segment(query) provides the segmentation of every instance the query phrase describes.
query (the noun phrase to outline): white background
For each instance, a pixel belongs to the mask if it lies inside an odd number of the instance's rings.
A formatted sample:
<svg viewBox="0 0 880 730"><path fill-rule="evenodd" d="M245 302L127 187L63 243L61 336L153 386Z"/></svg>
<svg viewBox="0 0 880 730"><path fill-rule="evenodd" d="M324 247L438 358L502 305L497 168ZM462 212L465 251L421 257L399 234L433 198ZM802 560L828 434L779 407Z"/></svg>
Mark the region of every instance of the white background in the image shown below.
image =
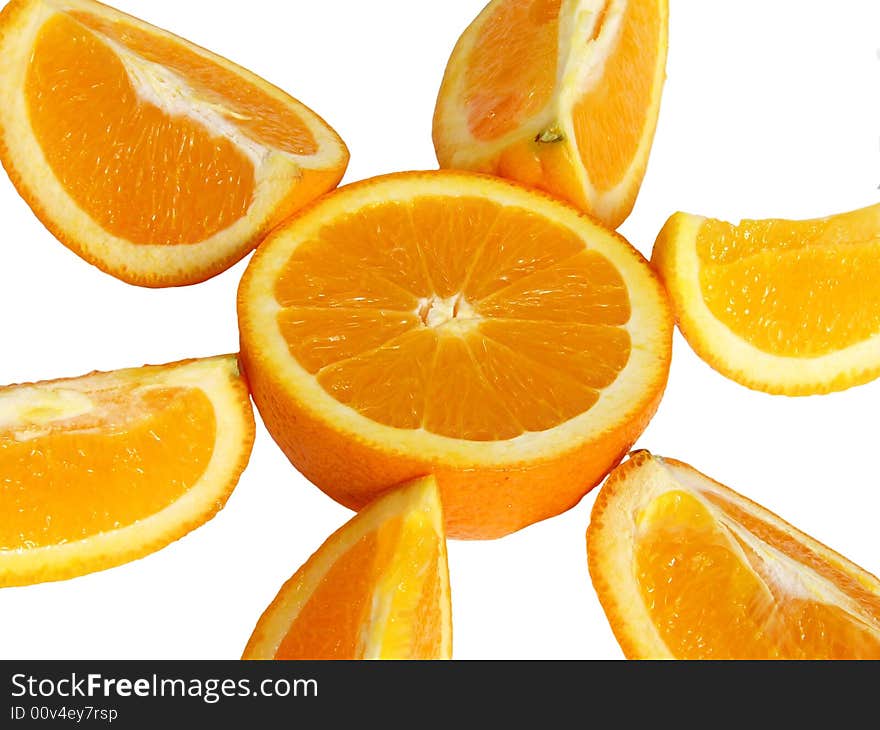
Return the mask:
<svg viewBox="0 0 880 730"><path fill-rule="evenodd" d="M665 218L678 209L719 217L812 217L877 203L880 180L880 4L873 0L827 2L796 0L672 1L668 80L653 154L635 211L620 231L647 256ZM280 586L331 533L351 516L296 473L260 425L251 463L225 509L209 524L152 556L118 568L65 582L0 591L0 658L238 658L260 614ZM254 70L304 101L330 122L348 143L352 156L346 182L396 170L434 168L430 128L435 95L453 42L482 6L482 1L340 0L334 3L266 0L116 0L120 8L181 34ZM638 446L682 459L753 498L873 572L880 573L880 470L877 465L880 381L832 396L792 399L755 393L725 379L700 362L678 334L667 396ZM153 291L127 286L86 264L49 236L3 176L0 180L0 307L0 383L13 383L237 350L234 296L245 262L207 283L189 288ZM449 547L454 609L454 653L457 658L622 658L588 578L584 540L593 494L568 513L492 543L452 542Z"/></svg>

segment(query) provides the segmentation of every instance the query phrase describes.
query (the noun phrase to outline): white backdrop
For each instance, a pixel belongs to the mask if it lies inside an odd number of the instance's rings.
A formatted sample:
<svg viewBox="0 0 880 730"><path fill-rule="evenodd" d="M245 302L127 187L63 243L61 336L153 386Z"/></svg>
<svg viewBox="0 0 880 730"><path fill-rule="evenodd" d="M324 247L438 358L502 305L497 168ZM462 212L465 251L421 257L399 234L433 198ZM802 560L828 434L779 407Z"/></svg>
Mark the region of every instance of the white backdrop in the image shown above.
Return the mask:
<svg viewBox="0 0 880 730"><path fill-rule="evenodd" d="M672 1L668 79L654 150L638 204L620 231L647 256L666 216L679 209L718 217L813 217L876 203L880 181L880 4L873 0L842 0L833 5L815 0ZM0 658L238 658L258 617L282 583L351 513L331 501L294 471L258 422L258 437L250 465L227 506L213 521L160 552L125 566L65 582L0 591ZM332 3L267 0L117 0L118 6L243 64L296 96L326 118L344 138L353 154L346 182L390 171L436 167L429 130L436 92L453 42L482 6L482 1L339 0ZM753 498L873 572L880 573L880 475L877 464L880 381L832 396L791 399L754 393L723 378L697 359L677 334L667 397L638 446L682 459ZM2 175L0 191L1 384L235 351L237 344L234 296L245 262L201 286L152 292L123 284L86 264L50 237ZM568 513L492 543L451 542L449 549L454 611L454 653L457 658L622 658L588 579L584 538L594 494Z"/></svg>

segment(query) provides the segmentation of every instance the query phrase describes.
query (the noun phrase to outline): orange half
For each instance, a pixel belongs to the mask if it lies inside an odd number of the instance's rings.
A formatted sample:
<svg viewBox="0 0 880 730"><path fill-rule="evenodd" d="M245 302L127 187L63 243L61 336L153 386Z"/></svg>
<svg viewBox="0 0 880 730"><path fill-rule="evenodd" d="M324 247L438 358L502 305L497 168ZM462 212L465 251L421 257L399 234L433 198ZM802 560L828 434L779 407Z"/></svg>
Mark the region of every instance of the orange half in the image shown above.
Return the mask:
<svg viewBox="0 0 880 730"><path fill-rule="evenodd" d="M250 72L187 41L93 0L13 0L0 13L0 159L18 190L44 224L67 246L92 264L128 282L146 286L194 284L224 270L244 256L279 221L341 180L349 156L339 136L306 106Z"/></svg>
<svg viewBox="0 0 880 730"><path fill-rule="evenodd" d="M243 659L451 659L452 643L451 607L443 520L437 485L430 476L391 490L362 511L327 540L302 568L286 583L260 619L245 650Z"/></svg>
<svg viewBox="0 0 880 730"><path fill-rule="evenodd" d="M658 118L665 73L668 26L668 0L492 0L461 36L449 61L435 110L433 136L440 167L494 173L549 192L587 211L611 228L619 226L632 210L645 170Z"/></svg>
<svg viewBox="0 0 880 730"><path fill-rule="evenodd" d="M665 386L671 352L672 323L664 292L645 260L627 242L563 203L499 179L467 173L440 171L388 175L341 188L276 230L260 247L242 279L238 300L242 358L255 399L267 428L294 464L314 483L345 505L358 510L391 485L433 472L441 488L448 534L457 537L497 537L572 507L626 452L654 414Z"/></svg>
<svg viewBox="0 0 880 730"><path fill-rule="evenodd" d="M613 631L628 658L723 659L880 659L880 580L755 503L683 463L653 456L642 450L614 471L597 498L587 536L590 574Z"/></svg>
<svg viewBox="0 0 880 730"><path fill-rule="evenodd" d="M233 355L0 388L0 588L70 578L122 564L162 548L210 519L225 504L248 460L254 440L254 421L247 390Z"/></svg>

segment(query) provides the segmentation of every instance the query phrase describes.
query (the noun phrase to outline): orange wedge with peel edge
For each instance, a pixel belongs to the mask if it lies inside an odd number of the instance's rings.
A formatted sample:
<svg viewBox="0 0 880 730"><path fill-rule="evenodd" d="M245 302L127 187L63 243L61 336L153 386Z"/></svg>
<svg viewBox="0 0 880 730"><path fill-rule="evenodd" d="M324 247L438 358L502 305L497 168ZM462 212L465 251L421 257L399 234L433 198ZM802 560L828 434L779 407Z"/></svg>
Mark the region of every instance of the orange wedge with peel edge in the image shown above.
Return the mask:
<svg viewBox="0 0 880 730"><path fill-rule="evenodd" d="M641 450L612 473L596 499L587 536L590 576L616 637L628 658L728 659L880 659L880 580L758 505L679 461L656 457Z"/></svg>
<svg viewBox="0 0 880 730"><path fill-rule="evenodd" d="M238 300L243 365L265 425L295 466L334 499L357 510L394 485L432 472L439 483L450 537L496 538L572 507L623 456L654 414L666 383L671 352L672 321L664 291L646 261L627 242L564 203L500 179L463 172L437 171L388 175L347 186L325 197L275 231L260 247L242 279Z"/></svg>
<svg viewBox="0 0 880 730"><path fill-rule="evenodd" d="M494 173L549 192L576 205L613 229L620 225L632 209L644 175L658 117L665 74L668 26L668 0L493 0L460 37L447 66L434 115L433 137L440 166Z"/></svg>
<svg viewBox="0 0 880 730"><path fill-rule="evenodd" d="M223 356L0 388L0 587L15 586L65 579L119 565L158 550L209 520L225 503L247 463L254 440L254 419L245 384L239 372L235 356Z"/></svg>
<svg viewBox="0 0 880 730"><path fill-rule="evenodd" d="M445 540L439 495L434 478L425 477L394 489L370 504L326 541L301 569L286 583L260 619L245 650L243 659L449 659L452 651L451 609Z"/></svg>
<svg viewBox="0 0 880 730"><path fill-rule="evenodd" d="M680 329L697 354L722 374L748 387L776 394L807 395L839 391L880 376L880 204L812 221L745 220L737 224L681 213L673 214L658 236L652 257L672 299Z"/></svg>
<svg viewBox="0 0 880 730"><path fill-rule="evenodd" d="M82 258L126 282L153 287L190 284L207 279L242 259L278 221L340 182L349 154L336 133L304 105L249 71L165 31L92 0L12 0L0 15L0 159L21 195L51 232Z"/></svg>

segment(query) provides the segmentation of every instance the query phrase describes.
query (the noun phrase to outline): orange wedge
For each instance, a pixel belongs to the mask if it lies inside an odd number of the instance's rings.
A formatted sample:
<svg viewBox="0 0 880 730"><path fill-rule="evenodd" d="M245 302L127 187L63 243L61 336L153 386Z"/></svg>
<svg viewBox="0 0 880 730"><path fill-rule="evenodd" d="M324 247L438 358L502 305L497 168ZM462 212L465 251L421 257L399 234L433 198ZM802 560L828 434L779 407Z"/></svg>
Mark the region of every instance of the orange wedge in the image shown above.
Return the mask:
<svg viewBox="0 0 880 730"><path fill-rule="evenodd" d="M12 0L0 15L0 158L19 192L51 232L82 258L126 282L155 287L196 283L219 273L243 257L277 222L338 183L347 165L348 153L338 135L307 107L245 69L169 33L92 0Z"/></svg>
<svg viewBox="0 0 880 730"><path fill-rule="evenodd" d="M680 329L698 355L724 375L751 388L777 394L806 395L842 390L880 376L880 204L814 221L746 220L736 225L679 212L671 217L660 233L653 251L653 262L663 278L674 305Z"/></svg>
<svg viewBox="0 0 880 730"><path fill-rule="evenodd" d="M567 205L497 178L443 171L389 175L348 186L326 197L275 231L259 249L242 279L238 301L242 360L265 425L293 463L316 485L345 505L358 510L391 485L433 472L441 488L448 535L475 538L498 537L573 506L626 452L653 415L665 386L670 359L672 321L663 289L645 260L627 243Z"/></svg>
<svg viewBox="0 0 880 730"><path fill-rule="evenodd" d="M642 450L614 471L597 497L587 535L590 575L612 628L628 658L723 659L880 659L880 580L756 504L681 462L655 457Z"/></svg>
<svg viewBox="0 0 880 730"><path fill-rule="evenodd" d="M465 32L455 46L440 90L434 118L434 142L440 166L493 173L546 190L592 214L609 227L616 228L631 212L645 171L658 117L667 55L668 0L492 0Z"/></svg>
<svg viewBox="0 0 880 730"><path fill-rule="evenodd" d="M443 520L436 482L429 476L394 489L374 502L331 536L282 588L259 621L244 652L243 659L319 659L323 660L384 659L451 659L452 626L450 596Z"/></svg>
<svg viewBox="0 0 880 730"><path fill-rule="evenodd" d="M248 460L254 438L254 422L246 388L233 355L0 388L0 588L70 578L122 564L162 548L210 519L225 504Z"/></svg>

